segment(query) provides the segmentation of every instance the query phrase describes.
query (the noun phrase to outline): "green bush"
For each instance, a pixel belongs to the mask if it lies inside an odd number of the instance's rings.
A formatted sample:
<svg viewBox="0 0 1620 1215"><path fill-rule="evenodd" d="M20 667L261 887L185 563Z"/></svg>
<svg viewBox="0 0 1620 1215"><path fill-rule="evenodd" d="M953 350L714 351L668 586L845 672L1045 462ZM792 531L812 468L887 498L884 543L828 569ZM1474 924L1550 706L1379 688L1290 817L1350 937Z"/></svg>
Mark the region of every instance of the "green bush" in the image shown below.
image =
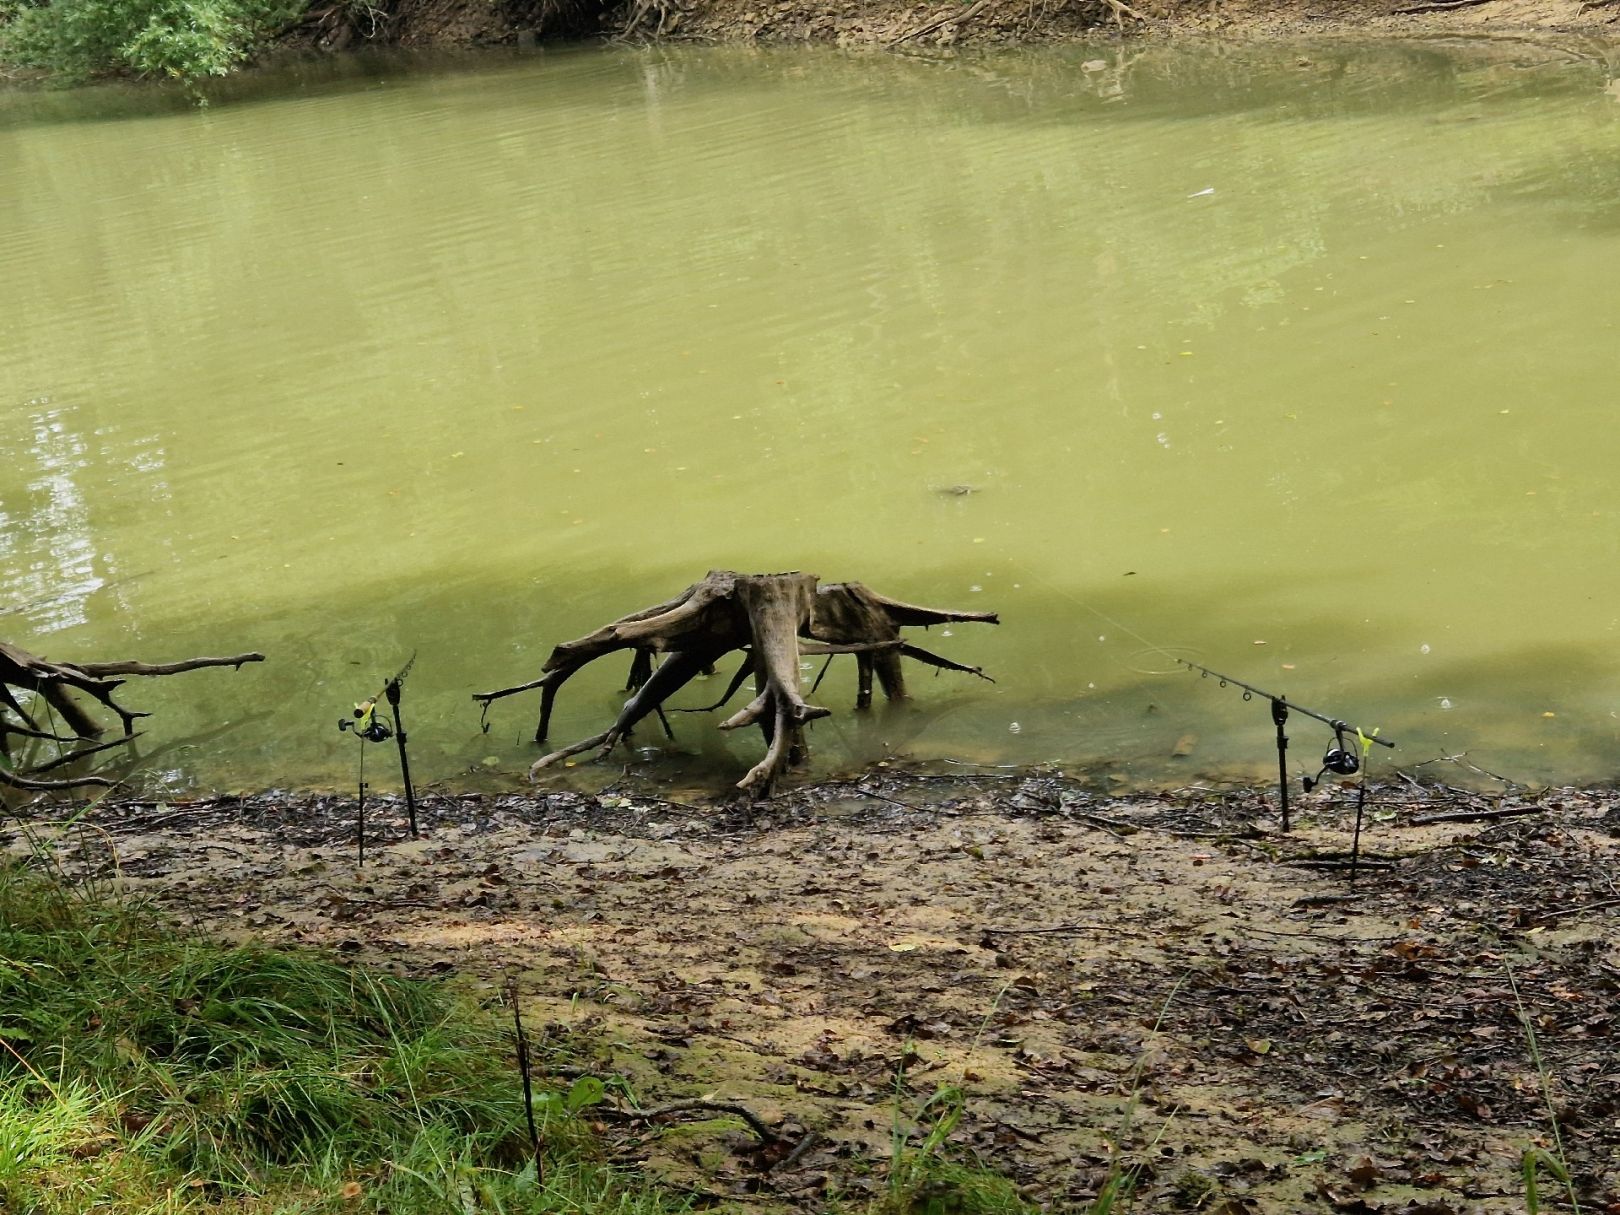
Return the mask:
<svg viewBox="0 0 1620 1215"><path fill-rule="evenodd" d="M68 79L123 73L191 81L224 74L306 6L299 0L52 0L37 4L0 1L0 16L10 15L0 31L0 59L25 67L41 68Z"/></svg>

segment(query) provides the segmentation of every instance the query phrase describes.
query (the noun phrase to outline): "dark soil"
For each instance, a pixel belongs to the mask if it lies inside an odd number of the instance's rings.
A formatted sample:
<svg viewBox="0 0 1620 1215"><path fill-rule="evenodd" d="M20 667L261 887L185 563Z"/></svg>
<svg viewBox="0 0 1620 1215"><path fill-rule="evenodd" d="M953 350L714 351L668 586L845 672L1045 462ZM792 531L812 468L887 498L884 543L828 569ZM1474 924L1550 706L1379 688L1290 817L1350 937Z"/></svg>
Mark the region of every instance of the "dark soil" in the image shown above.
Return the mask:
<svg viewBox="0 0 1620 1215"><path fill-rule="evenodd" d="M1620 1212L1620 885L1620 799L1603 790L1473 792L1410 780L1370 789L1360 868L1352 883L1353 787L1305 797L1291 834L1279 832L1267 790L1102 797L1056 774L879 772L791 792L764 806L672 801L625 783L589 793L428 795L420 840L409 840L397 801L372 802L366 866L357 868L352 798L274 794L164 802L102 802L67 827L38 820L7 832L11 848L44 845L68 868L149 894L212 933L318 946L409 973L458 975L493 994L508 974L519 977L529 1019L599 1041L598 1070L626 1075L644 1102L699 1096L745 1104L808 1149L786 1166L758 1153L747 1131L659 1124L621 1140L624 1156L710 1196L819 1209L832 1194L856 1203L883 1187L891 1130L941 1084L961 1084L968 1106L951 1151L1011 1175L1037 1201L1070 1206L1096 1193L1117 1151L1143 1171L1139 1211L1523 1212L1522 1153L1532 1144L1552 1151L1554 1115L1584 1210Z"/></svg>

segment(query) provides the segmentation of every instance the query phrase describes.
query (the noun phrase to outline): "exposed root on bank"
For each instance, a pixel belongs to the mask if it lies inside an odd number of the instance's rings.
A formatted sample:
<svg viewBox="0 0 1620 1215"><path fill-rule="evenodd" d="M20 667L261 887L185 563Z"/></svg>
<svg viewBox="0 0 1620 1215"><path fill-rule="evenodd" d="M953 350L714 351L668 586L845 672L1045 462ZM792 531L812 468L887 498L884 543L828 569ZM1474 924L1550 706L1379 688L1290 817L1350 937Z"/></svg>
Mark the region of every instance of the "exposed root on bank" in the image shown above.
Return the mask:
<svg viewBox="0 0 1620 1215"><path fill-rule="evenodd" d="M1141 23L1147 23L1147 18L1134 8L1120 0L1103 0L1119 28L1123 29L1126 17Z"/></svg>
<svg viewBox="0 0 1620 1215"><path fill-rule="evenodd" d="M633 0L623 27L618 36L626 40L641 35L651 38L658 38L674 32L681 20L681 8L670 0Z"/></svg>
<svg viewBox="0 0 1620 1215"><path fill-rule="evenodd" d="M963 25L984 12L990 7L990 0L977 0L970 8L960 13L948 13L892 40L888 45L895 46L923 36L950 24Z"/></svg>
<svg viewBox="0 0 1620 1215"><path fill-rule="evenodd" d="M971 22L990 14L990 21L995 19L993 0L976 0L971 6L961 11L949 11L929 20L924 23L889 40L885 45L892 48L949 28L953 36ZM1144 14L1122 0L1098 0L1097 7L1111 17L1117 27L1123 29L1126 17L1138 23L1149 24L1149 19ZM1032 29L1034 24L1033 6L1027 24ZM1479 3L1485 0L1464 0L1468 3Z"/></svg>

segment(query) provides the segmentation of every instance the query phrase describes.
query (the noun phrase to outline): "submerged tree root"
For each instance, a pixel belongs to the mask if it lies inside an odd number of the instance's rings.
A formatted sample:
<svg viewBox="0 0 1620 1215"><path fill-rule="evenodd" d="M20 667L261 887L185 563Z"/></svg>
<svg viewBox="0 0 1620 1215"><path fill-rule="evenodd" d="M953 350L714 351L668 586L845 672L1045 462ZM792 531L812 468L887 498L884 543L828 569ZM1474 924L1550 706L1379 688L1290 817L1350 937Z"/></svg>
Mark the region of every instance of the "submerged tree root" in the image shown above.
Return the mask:
<svg viewBox="0 0 1620 1215"><path fill-rule="evenodd" d="M642 720L699 674L711 673L717 660L735 649L745 653L744 661L721 700L701 711L719 710L752 674L755 698L718 726L727 731L757 724L767 743L767 755L738 782L739 790L766 797L783 770L807 757L802 727L832 711L807 703L799 688L799 659L805 655L854 654L859 672L857 709L870 707L874 679L890 701L906 698L901 657L989 679L979 668L962 665L903 641L900 628L958 621L1000 623L996 614L932 609L891 600L856 582L819 585L817 575L796 572L758 575L715 570L675 598L631 614L553 650L539 679L473 697L487 708L496 699L539 688L542 708L534 741L545 742L558 689L580 669L599 658L627 648L634 652L627 690L633 694L609 729L544 756L532 766L531 775L568 757L598 748L604 756ZM665 655L655 667L653 655Z"/></svg>
<svg viewBox="0 0 1620 1215"><path fill-rule="evenodd" d="M58 663L39 657L0 641L0 785L25 790L57 790L91 786L112 787L117 781L89 774L58 779L39 779L39 774L131 742L140 735L134 729L135 721L150 714L124 709L112 696L125 681L118 676L158 677L209 667L228 666L239 669L244 663L264 661L264 655L256 652L224 657L203 657L165 664L150 664L133 661L98 663ZM32 768L17 768L12 764L13 740L49 742L74 748ZM96 742L106 730L77 698L86 697L119 716L123 735L109 742ZM41 706L49 717L41 724Z"/></svg>

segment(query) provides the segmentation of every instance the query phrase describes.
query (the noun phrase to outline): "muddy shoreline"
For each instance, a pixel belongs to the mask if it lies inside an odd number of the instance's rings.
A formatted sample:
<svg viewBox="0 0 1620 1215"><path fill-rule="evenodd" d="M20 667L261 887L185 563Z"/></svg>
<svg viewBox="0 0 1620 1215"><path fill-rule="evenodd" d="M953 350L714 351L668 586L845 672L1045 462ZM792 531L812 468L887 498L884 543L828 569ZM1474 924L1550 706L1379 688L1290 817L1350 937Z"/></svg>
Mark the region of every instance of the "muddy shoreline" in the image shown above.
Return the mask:
<svg viewBox="0 0 1620 1215"><path fill-rule="evenodd" d="M798 788L762 806L674 799L626 783L595 792L425 794L420 839L410 840L397 798L372 802L366 865L357 865L353 798L284 794L100 803L70 825L7 825L9 849L42 848L70 873L123 885L212 935L312 946L401 972L450 977L492 997L509 975L518 978L530 1019L596 1042L592 1068L628 1077L643 1101L708 1096L744 1104L810 1147L789 1167L762 1171L748 1133L713 1125L652 1127L621 1142L623 1156L710 1197L801 1210L862 1201L882 1190L892 1129L942 1084L961 1085L967 1108L950 1150L1011 1176L1031 1199L1056 1206L1089 1201L1118 1152L1144 1171L1139 1209L1241 1212L1522 1212L1522 1151L1552 1145L1551 1122L1523 1025L1532 1024L1583 1209L1620 1211L1620 887L1620 798L1607 789L1482 792L1406 778L1369 789L1357 878L1348 873L1356 800L1345 787L1299 800L1293 832L1281 834L1270 788L1107 796L1054 773L998 771L959 775L885 771Z"/></svg>

